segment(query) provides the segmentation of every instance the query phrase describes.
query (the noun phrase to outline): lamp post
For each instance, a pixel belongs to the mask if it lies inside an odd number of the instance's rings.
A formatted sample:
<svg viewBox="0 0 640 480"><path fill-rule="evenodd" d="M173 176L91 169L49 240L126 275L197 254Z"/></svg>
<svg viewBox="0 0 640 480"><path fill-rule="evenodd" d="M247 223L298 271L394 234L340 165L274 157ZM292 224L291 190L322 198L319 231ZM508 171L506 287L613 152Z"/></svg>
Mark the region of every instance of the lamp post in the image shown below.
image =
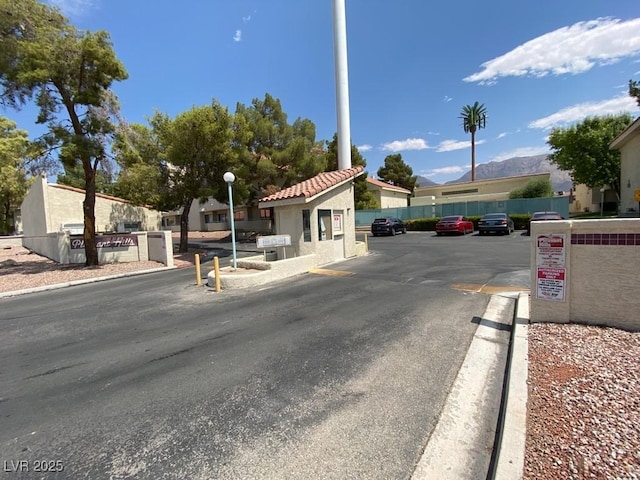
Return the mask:
<svg viewBox="0 0 640 480"><path fill-rule="evenodd" d="M229 204L230 214L230 221L232 237L233 266L235 270L237 267L236 245L235 236L234 213L233 203L232 192L232 185L235 179L235 175L231 172L226 172L223 176L224 181L227 183L228 189Z"/></svg>
<svg viewBox="0 0 640 480"><path fill-rule="evenodd" d="M604 203L604 199L605 187L603 186L604 187L600 188L601 197L600 214L601 218L602 218L604 214L603 207Z"/></svg>

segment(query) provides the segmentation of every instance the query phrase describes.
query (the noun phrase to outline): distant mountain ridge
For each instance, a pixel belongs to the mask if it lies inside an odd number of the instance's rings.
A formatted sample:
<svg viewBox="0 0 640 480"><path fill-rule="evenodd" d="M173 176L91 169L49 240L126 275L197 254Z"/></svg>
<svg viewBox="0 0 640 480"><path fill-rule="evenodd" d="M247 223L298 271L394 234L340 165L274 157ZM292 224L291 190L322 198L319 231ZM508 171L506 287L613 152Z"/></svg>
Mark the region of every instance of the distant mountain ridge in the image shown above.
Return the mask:
<svg viewBox="0 0 640 480"><path fill-rule="evenodd" d="M535 174L542 173L550 173L550 179L555 191L567 191L571 189L573 183L569 173L558 169L555 165L550 162L547 154L533 156L515 157L502 161L494 161L476 166L476 180L486 180L491 179ZM439 185L439 184L423 176L418 176L417 183L421 186L425 187ZM471 181L471 171L469 171L457 179L444 183L446 184L453 184Z"/></svg>

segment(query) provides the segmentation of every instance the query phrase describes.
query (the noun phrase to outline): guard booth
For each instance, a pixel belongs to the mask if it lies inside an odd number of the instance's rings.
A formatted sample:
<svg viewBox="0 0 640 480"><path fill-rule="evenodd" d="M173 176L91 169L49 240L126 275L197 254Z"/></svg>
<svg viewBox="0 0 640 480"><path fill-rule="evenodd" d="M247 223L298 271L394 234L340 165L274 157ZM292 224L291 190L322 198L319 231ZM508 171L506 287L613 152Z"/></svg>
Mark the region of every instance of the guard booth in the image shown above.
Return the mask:
<svg viewBox="0 0 640 480"><path fill-rule="evenodd" d="M260 208L274 207L275 235L290 235L291 243L285 253L287 258L296 256L315 255L317 266L356 256L354 189L354 179L364 173L363 166L323 173L312 178L264 198L259 201Z"/></svg>

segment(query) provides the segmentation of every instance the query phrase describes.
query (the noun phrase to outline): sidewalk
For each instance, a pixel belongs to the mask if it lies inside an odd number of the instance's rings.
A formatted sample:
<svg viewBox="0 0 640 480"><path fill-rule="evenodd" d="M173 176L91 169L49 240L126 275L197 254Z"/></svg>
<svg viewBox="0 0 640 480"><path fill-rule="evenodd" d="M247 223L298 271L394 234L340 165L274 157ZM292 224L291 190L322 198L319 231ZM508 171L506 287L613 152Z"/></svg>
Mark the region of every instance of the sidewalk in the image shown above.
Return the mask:
<svg viewBox="0 0 640 480"><path fill-rule="evenodd" d="M517 294L501 294L493 295L483 315L466 356L439 419L413 475L411 480L449 479L453 480L494 478L499 479L521 479L523 473L526 431L527 373L527 347L526 330L528 322L528 292Z"/></svg>

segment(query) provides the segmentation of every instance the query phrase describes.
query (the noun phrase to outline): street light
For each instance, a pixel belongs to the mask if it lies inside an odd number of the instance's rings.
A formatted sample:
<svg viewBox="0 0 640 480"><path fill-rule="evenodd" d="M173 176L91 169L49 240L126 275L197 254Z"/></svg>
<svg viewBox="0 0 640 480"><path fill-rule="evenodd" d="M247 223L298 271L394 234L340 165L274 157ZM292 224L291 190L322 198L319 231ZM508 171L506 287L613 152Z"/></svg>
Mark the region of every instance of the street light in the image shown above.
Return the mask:
<svg viewBox="0 0 640 480"><path fill-rule="evenodd" d="M232 190L232 184L235 179L235 175L231 172L226 172L223 176L224 181L227 183L228 189L229 204L230 214L230 219L232 238L233 265L233 268L236 269L237 267L236 244L235 239L234 211L233 205Z"/></svg>

